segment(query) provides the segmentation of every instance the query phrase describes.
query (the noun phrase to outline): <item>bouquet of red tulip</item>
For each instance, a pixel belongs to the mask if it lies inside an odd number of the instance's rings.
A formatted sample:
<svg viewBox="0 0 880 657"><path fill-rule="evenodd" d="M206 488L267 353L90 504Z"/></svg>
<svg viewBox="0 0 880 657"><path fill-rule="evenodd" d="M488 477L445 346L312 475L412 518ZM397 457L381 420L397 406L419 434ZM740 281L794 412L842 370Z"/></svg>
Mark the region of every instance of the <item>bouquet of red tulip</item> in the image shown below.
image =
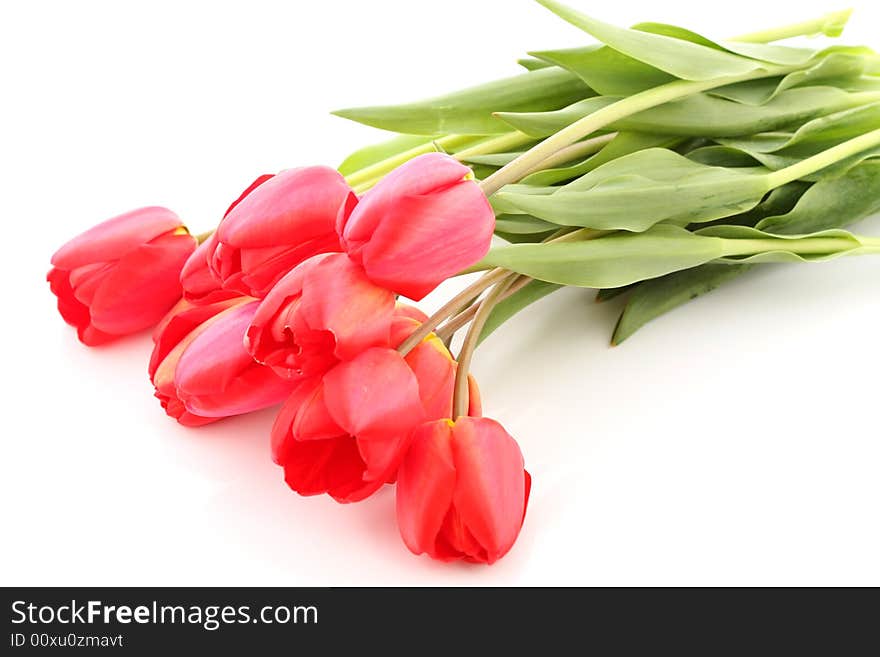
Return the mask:
<svg viewBox="0 0 880 657"><path fill-rule="evenodd" d="M338 115L397 133L390 141L355 151L337 170L316 165L258 177L232 204L215 230L195 238L170 209L148 207L112 218L70 241L54 255L48 278L60 312L89 346L154 326L149 374L164 410L181 424L193 427L282 403L271 432L271 452L289 487L303 495L328 494L341 503L361 501L387 484L396 484L399 529L409 550L440 559L493 563L513 546L524 519L531 483L518 445L499 423L482 415L478 386L468 371L475 349L486 336L529 304L565 285L596 289L600 300L624 293L629 297L612 338L618 344L655 317L763 262L809 262L880 251L880 239L857 236L842 228L880 209L880 57L868 48L837 45L816 50L775 43L801 35L839 36L849 12L717 41L673 25L645 23L626 29L603 23L550 0L539 2L599 41L586 47L531 53L520 75L415 104L342 110ZM413 305L451 276L486 271L429 318Z"/></svg>

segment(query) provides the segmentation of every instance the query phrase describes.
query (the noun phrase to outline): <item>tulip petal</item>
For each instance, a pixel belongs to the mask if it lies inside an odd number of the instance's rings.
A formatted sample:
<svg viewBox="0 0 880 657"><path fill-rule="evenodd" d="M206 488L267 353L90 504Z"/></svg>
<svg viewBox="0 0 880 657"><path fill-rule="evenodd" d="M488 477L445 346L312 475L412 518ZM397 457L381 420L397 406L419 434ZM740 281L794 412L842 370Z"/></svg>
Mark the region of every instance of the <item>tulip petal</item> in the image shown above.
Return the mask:
<svg viewBox="0 0 880 657"><path fill-rule="evenodd" d="M229 308L247 301L248 297L237 297L205 305L195 305L184 299L180 300L157 326L153 334L154 348L152 352L148 372L152 380L156 369L174 347L207 321Z"/></svg>
<svg viewBox="0 0 880 657"><path fill-rule="evenodd" d="M196 248L184 264L180 276L184 298L193 303L202 304L208 304L235 297L241 296L237 291L223 289L219 281L212 272L207 261L208 256L214 247L214 236L212 235Z"/></svg>
<svg viewBox="0 0 880 657"><path fill-rule="evenodd" d="M340 437L346 435L345 431L336 424L329 412L326 405L325 388L323 384L315 387L311 395L302 401L300 410L296 415L292 423L292 433L297 440L321 440Z"/></svg>
<svg viewBox="0 0 880 657"><path fill-rule="evenodd" d="M243 249L269 247L281 244L294 244L331 232L335 232L335 222L339 209L351 191L344 178L334 169L322 166L313 166L282 171L253 190L232 207L218 228L218 240Z"/></svg>
<svg viewBox="0 0 880 657"><path fill-rule="evenodd" d="M414 300L420 300L444 280L476 262L488 252L494 227L494 214L485 196L474 181L462 181L440 192L422 196L400 196L384 210L383 217L360 253L360 259L370 280Z"/></svg>
<svg viewBox="0 0 880 657"><path fill-rule="evenodd" d="M197 334L185 347L174 372L174 387L189 412L206 417L226 417L255 411L281 402L290 394L293 384L275 375L270 369L256 363L244 348L243 337L256 309L258 301L252 301L225 310L198 329Z"/></svg>
<svg viewBox="0 0 880 657"><path fill-rule="evenodd" d="M362 269L343 254L332 254L324 259L315 267L305 274L300 312L310 327L316 330L327 330L335 337L334 355L341 360L348 360L370 347L389 344L391 325L395 303L394 294L389 290L374 285L365 275Z"/></svg>
<svg viewBox="0 0 880 657"><path fill-rule="evenodd" d="M500 424L491 419L463 417L457 420L453 428L452 453L458 477L454 495L454 503L464 524L476 540L485 548L487 563L492 563L503 556L512 547L521 528L525 504L525 488L523 458L517 443Z"/></svg>
<svg viewBox="0 0 880 657"><path fill-rule="evenodd" d="M69 272L53 268L47 275L51 291L57 296L57 307L63 319L70 325L76 328L79 340L88 346L96 346L110 341L118 337L96 330L91 324L91 319L88 307L83 304L75 298L74 292L69 282Z"/></svg>
<svg viewBox="0 0 880 657"><path fill-rule="evenodd" d="M462 180L470 173L470 169L456 160L440 153L431 153L416 157L395 169L387 175L359 200L349 197L337 226L341 226L340 232L344 246L350 254L354 255L370 240L380 224L385 221L384 217L396 204L402 198L408 196L425 196Z"/></svg>
<svg viewBox="0 0 880 657"><path fill-rule="evenodd" d="M424 412L419 396L418 382L402 356L393 349L372 348L362 353L353 360L339 364L324 376L324 382L328 411L338 425L351 435L367 439L374 436L383 437L401 434L408 435L414 427L424 420Z"/></svg>
<svg viewBox="0 0 880 657"><path fill-rule="evenodd" d="M105 262L119 259L131 250L160 236L183 226L179 217L169 209L155 206L137 209L102 222L69 241L54 254L51 261L53 266L70 271L78 267L98 262Z"/></svg>
<svg viewBox="0 0 880 657"><path fill-rule="evenodd" d="M431 557L442 558L437 549L437 539L446 516L452 504L456 478L456 474L451 445L451 428L448 421L441 420L423 424L414 430L410 445L398 473L396 507L399 530L406 545L415 554L428 553ZM451 559L453 555L441 555Z"/></svg>
<svg viewBox="0 0 880 657"><path fill-rule="evenodd" d="M291 429L296 416L305 402L314 394L315 390L320 384L320 379L310 379L298 383L293 389L289 396L280 409L273 424L271 432L271 453L273 461L279 465L283 465L282 459L287 441L293 440Z"/></svg>
<svg viewBox="0 0 880 657"><path fill-rule="evenodd" d="M409 352L405 359L418 381L420 397L425 411L426 420L437 420L451 417L456 364L440 339L434 336L423 341Z"/></svg>
<svg viewBox="0 0 880 657"><path fill-rule="evenodd" d="M275 174L265 174L256 178L240 195L227 209L223 216L225 217L246 197L259 186L274 177Z"/></svg>
<svg viewBox="0 0 880 657"><path fill-rule="evenodd" d="M131 333L154 325L160 320L181 296L182 290L179 278L183 265L196 246L195 239L189 235L172 232L159 237L122 257L111 273L104 278L90 305L92 324L101 331L119 335Z"/></svg>
<svg viewBox="0 0 880 657"><path fill-rule="evenodd" d="M284 468L285 480L290 487L301 495L314 495L328 493L340 501L344 501L352 489L361 487L361 475L364 465L354 441L347 436L334 439L307 441L288 440L279 456Z"/></svg>

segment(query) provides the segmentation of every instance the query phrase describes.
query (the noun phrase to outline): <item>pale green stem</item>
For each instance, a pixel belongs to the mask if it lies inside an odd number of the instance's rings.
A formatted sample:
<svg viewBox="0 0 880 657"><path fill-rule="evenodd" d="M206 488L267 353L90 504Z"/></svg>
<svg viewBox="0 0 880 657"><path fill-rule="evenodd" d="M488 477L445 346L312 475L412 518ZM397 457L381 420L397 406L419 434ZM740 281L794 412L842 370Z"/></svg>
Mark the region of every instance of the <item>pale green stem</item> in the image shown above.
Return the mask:
<svg viewBox="0 0 880 657"><path fill-rule="evenodd" d="M438 146L444 150L451 150L469 145L481 138L468 135L453 135L444 136L393 156L357 171L346 178L349 184L354 187L370 181L376 178L380 178L402 164L419 155L436 151Z"/></svg>
<svg viewBox="0 0 880 657"><path fill-rule="evenodd" d="M493 288L479 304L472 322L469 328L458 356L454 388L452 411L452 420L467 415L469 407L469 385L468 376L473 355L483 328L493 308L500 300L512 281L511 279L504 279L496 284Z"/></svg>
<svg viewBox="0 0 880 657"><path fill-rule="evenodd" d="M572 144L572 145L562 149L552 156L546 159L533 168L529 173L533 173L541 170L553 168L566 163L595 153L599 151L617 136L617 132L613 132Z"/></svg>
<svg viewBox="0 0 880 657"><path fill-rule="evenodd" d="M825 33L830 26L841 26L845 24L853 9L846 9L829 13L819 18L743 35L730 39L734 41L753 43L766 43L801 36L808 36Z"/></svg>
<svg viewBox="0 0 880 657"><path fill-rule="evenodd" d="M511 273L505 269L497 268L483 276L445 304L427 320L396 349L404 356L427 337L441 323L449 317L455 314L464 306L494 284L506 278Z"/></svg>
<svg viewBox="0 0 880 657"><path fill-rule="evenodd" d="M419 155L436 151L438 146L444 150L451 150L451 156L459 161L463 161L472 156L502 152L510 149L519 147L535 140L522 132L511 132L499 136L488 138L468 136L452 135L435 140L431 143L420 146L366 168L348 177L348 181L356 193L362 193L370 189L392 170ZM458 146L472 144L460 151L454 152Z"/></svg>
<svg viewBox="0 0 880 657"><path fill-rule="evenodd" d="M583 138L619 120L648 109L701 92L739 82L781 75L798 70L803 67L791 66L769 66L765 68L739 75L722 77L704 81L678 80L637 93L589 114L552 135L482 181L479 185L488 197L504 186L518 181L551 156Z"/></svg>
<svg viewBox="0 0 880 657"><path fill-rule="evenodd" d="M768 188L773 189L815 173L842 160L867 150L880 144L880 128L844 142L785 168L767 174Z"/></svg>
<svg viewBox="0 0 880 657"><path fill-rule="evenodd" d="M464 161L473 156L505 152L533 141L535 137L531 137L519 131L514 131L493 137L457 152L451 156L460 161Z"/></svg>
<svg viewBox="0 0 880 657"><path fill-rule="evenodd" d="M471 305L450 319L436 331L437 336L445 343L448 342L457 331L473 319L479 307L478 305ZM533 279L525 275L521 275L514 278L510 285L499 299L499 302L506 299L530 283Z"/></svg>
<svg viewBox="0 0 880 657"><path fill-rule="evenodd" d="M211 230L198 234L194 236L200 245L213 235L216 229L211 229Z"/></svg>

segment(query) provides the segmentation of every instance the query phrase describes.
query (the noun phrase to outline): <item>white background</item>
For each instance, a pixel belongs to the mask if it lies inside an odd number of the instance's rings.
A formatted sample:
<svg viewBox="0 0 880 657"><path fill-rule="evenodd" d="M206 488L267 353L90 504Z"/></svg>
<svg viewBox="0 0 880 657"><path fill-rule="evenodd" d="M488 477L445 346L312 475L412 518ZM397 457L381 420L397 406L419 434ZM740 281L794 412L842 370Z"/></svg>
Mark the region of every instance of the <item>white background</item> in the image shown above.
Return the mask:
<svg viewBox="0 0 880 657"><path fill-rule="evenodd" d="M325 498L300 498L288 490L267 452L272 410L194 430L183 429L163 415L146 376L150 339L142 334L101 349L84 348L58 316L44 278L50 255L63 241L100 220L141 205L164 204L182 215L195 233L210 228L228 204L256 175L302 164L337 164L348 151L376 139L376 132L327 115L330 108L415 99L517 72L515 61L525 50L579 45L583 35L528 0L251 2L80 2L5 2L0 12L3 318L3 454L0 460L0 581L7 585L334 585L383 584L533 585L880 584L880 450L878 412L880 258L861 258L820 265L767 267L655 322L618 349L607 347L619 304L595 305L590 291L566 290L530 308L486 343L475 361L487 411L520 440L535 485L526 523L515 550L493 567L446 565L410 555L397 536L391 488L357 506L341 506ZM578 3L601 18L622 24L651 20L679 23L713 35L730 35L808 18L834 8L825 2L740 2L650 2ZM879 5L864 0L846 39L878 46ZM858 230L880 234L876 217ZM424 305L436 307L448 288Z"/></svg>

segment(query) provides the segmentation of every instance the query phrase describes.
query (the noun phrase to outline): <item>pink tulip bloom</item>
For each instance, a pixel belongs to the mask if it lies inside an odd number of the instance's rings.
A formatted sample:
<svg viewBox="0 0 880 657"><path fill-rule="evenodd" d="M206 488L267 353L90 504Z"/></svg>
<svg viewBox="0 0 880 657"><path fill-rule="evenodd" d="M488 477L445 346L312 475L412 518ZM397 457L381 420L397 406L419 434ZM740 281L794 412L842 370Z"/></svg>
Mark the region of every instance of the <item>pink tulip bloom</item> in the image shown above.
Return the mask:
<svg viewBox="0 0 880 657"><path fill-rule="evenodd" d="M397 485L397 514L400 531L405 544L415 554L426 553L433 558L447 561L456 559L491 564L506 554L515 542L523 522L530 490L530 477L524 469L522 454L515 440L496 421L486 418L461 417L454 422L448 419L425 423L415 430L406 455L399 469Z"/></svg>
<svg viewBox="0 0 880 657"><path fill-rule="evenodd" d="M476 182L468 177L471 169L441 153L431 153L414 158L390 173L360 199L351 193L336 222L343 246L353 260L361 264L372 281L411 299L420 300L444 280L481 259L488 251L495 224L493 209Z"/></svg>
<svg viewBox="0 0 880 657"><path fill-rule="evenodd" d="M151 378L156 389L156 394L168 414L186 426L197 426L223 418L255 411L280 403L289 395L293 387L290 382L280 378L270 369L255 362L243 346L244 335L259 303L244 296L205 306L194 306L184 301L179 310L154 337L156 345L151 363Z"/></svg>
<svg viewBox="0 0 880 657"><path fill-rule="evenodd" d="M363 270L344 254L338 253L314 257L302 263L278 282L261 303L247 334L246 345L256 360L273 368L281 375L290 378L305 378L323 374L339 361L353 358L371 346L388 346L395 301L391 291L375 285L364 275Z"/></svg>
<svg viewBox="0 0 880 657"><path fill-rule="evenodd" d="M180 273L184 263L196 247L196 241L185 228L177 215L166 208L146 207L123 214L97 225L65 244L52 257L52 268L47 276L52 291L58 298L58 310L66 322L77 328L79 338L85 345L95 345L151 327L160 320L181 296Z"/></svg>
<svg viewBox="0 0 880 657"><path fill-rule="evenodd" d="M411 431L425 420L425 412L419 396L419 382L401 355L392 349L372 348L350 361L341 363L324 375L301 383L282 408L272 429L272 448L274 461L284 467L285 480L292 489L303 495L329 494L339 502L354 502L366 498L395 477L398 465L406 449Z"/></svg>
<svg viewBox="0 0 880 657"><path fill-rule="evenodd" d="M351 191L341 174L327 167L310 167L286 170L274 176L262 176L232 205L217 229L208 258L209 266L224 288L262 299L276 282L301 262L317 254L340 251L339 240L335 232L335 222L339 209Z"/></svg>

